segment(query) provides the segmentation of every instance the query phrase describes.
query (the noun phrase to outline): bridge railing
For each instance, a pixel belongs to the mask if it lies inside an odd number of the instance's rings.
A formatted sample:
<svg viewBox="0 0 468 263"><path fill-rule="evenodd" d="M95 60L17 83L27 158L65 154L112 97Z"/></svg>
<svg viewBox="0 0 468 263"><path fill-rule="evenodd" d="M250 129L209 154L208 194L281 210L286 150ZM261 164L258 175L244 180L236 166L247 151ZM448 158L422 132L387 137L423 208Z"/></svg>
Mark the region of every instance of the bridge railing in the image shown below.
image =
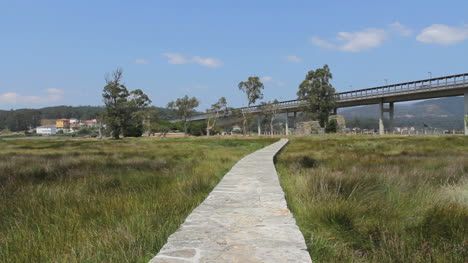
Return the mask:
<svg viewBox="0 0 468 263"><path fill-rule="evenodd" d="M382 97L403 94L408 93L423 92L432 90L456 88L463 86L468 84L468 73L463 74L454 75L436 78L434 78L416 81L389 85L378 87L338 93L335 96L336 101L345 101L369 98L374 97Z"/></svg>
<svg viewBox="0 0 468 263"><path fill-rule="evenodd" d="M365 89L336 93L335 98L337 102L359 100L371 98L391 96L410 93L425 92L427 91L457 88L468 85L468 73L461 74L427 79L416 81L395 84ZM274 106L280 109L296 108L306 104L306 100L289 100L275 103ZM236 111L240 111L240 113L260 113L263 109L264 105L255 105L250 107L242 107L224 113L224 116L234 115ZM190 120L201 120L206 118L213 114L213 113L208 112L204 114L193 116Z"/></svg>

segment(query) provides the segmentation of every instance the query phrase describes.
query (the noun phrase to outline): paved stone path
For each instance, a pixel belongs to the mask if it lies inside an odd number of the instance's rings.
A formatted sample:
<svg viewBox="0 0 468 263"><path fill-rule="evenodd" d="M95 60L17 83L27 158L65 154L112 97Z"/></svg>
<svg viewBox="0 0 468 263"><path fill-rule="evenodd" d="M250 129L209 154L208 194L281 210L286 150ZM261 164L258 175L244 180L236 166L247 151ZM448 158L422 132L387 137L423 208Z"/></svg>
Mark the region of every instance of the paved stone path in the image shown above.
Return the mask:
<svg viewBox="0 0 468 263"><path fill-rule="evenodd" d="M223 178L206 199L188 217L178 230L169 237L168 241L161 250L149 263L157 263L168 262L172 263L201 262L237 262L241 263L258 262L311 262L303 237L296 224L295 220L287 207L286 201L273 162L274 155L288 142L285 138L280 141L255 152L241 159Z"/></svg>

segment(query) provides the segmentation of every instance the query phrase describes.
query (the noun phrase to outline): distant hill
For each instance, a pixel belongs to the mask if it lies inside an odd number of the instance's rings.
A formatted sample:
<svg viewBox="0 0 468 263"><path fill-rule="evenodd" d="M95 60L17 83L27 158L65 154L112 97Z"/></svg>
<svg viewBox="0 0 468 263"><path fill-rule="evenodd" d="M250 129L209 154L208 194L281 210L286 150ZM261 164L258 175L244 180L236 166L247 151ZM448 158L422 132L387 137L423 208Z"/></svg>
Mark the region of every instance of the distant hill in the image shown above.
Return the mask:
<svg viewBox="0 0 468 263"><path fill-rule="evenodd" d="M30 127L36 127L41 125L41 120L46 119L73 118L84 120L97 118L95 117L104 110L104 106L55 106L53 107L48 107L37 109L20 109L7 111L3 110L0 110L0 130L7 128L12 131L21 131L26 130ZM160 118L164 120L174 119L175 117L174 113L171 109L156 107L151 107L159 112Z"/></svg>
<svg viewBox="0 0 468 263"><path fill-rule="evenodd" d="M414 103L395 103L395 126L409 126L422 127L427 126L442 129L463 129L463 116L464 112L463 97L449 97L445 98L427 100ZM378 128L377 120L379 116L378 104L358 107L346 108L339 111L345 117L348 127L367 126L362 128Z"/></svg>

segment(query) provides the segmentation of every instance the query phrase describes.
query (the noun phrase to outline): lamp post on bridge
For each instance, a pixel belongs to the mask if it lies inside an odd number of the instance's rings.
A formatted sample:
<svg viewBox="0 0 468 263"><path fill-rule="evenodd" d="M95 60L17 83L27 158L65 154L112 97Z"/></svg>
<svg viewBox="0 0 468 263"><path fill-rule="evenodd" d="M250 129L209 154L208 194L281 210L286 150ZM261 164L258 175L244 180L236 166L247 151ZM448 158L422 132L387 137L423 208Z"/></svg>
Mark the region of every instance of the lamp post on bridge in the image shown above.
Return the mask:
<svg viewBox="0 0 468 263"><path fill-rule="evenodd" d="M432 78L432 72L428 72L428 73L430 77L431 80Z"/></svg>

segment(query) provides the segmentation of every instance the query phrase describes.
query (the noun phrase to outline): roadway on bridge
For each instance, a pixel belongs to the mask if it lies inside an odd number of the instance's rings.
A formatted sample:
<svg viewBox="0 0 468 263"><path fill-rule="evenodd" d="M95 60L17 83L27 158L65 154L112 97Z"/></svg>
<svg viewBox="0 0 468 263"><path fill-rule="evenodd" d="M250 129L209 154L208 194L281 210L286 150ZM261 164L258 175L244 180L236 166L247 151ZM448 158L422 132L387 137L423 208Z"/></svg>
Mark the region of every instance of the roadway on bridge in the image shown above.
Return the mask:
<svg viewBox="0 0 468 263"><path fill-rule="evenodd" d="M306 262L311 262L304 239L291 213L288 209L273 161L275 154L287 143L287 139L283 139L245 157L241 160L228 172L203 203L195 209L177 231L169 237L168 241L158 254L149 263L164 262Z"/></svg>

